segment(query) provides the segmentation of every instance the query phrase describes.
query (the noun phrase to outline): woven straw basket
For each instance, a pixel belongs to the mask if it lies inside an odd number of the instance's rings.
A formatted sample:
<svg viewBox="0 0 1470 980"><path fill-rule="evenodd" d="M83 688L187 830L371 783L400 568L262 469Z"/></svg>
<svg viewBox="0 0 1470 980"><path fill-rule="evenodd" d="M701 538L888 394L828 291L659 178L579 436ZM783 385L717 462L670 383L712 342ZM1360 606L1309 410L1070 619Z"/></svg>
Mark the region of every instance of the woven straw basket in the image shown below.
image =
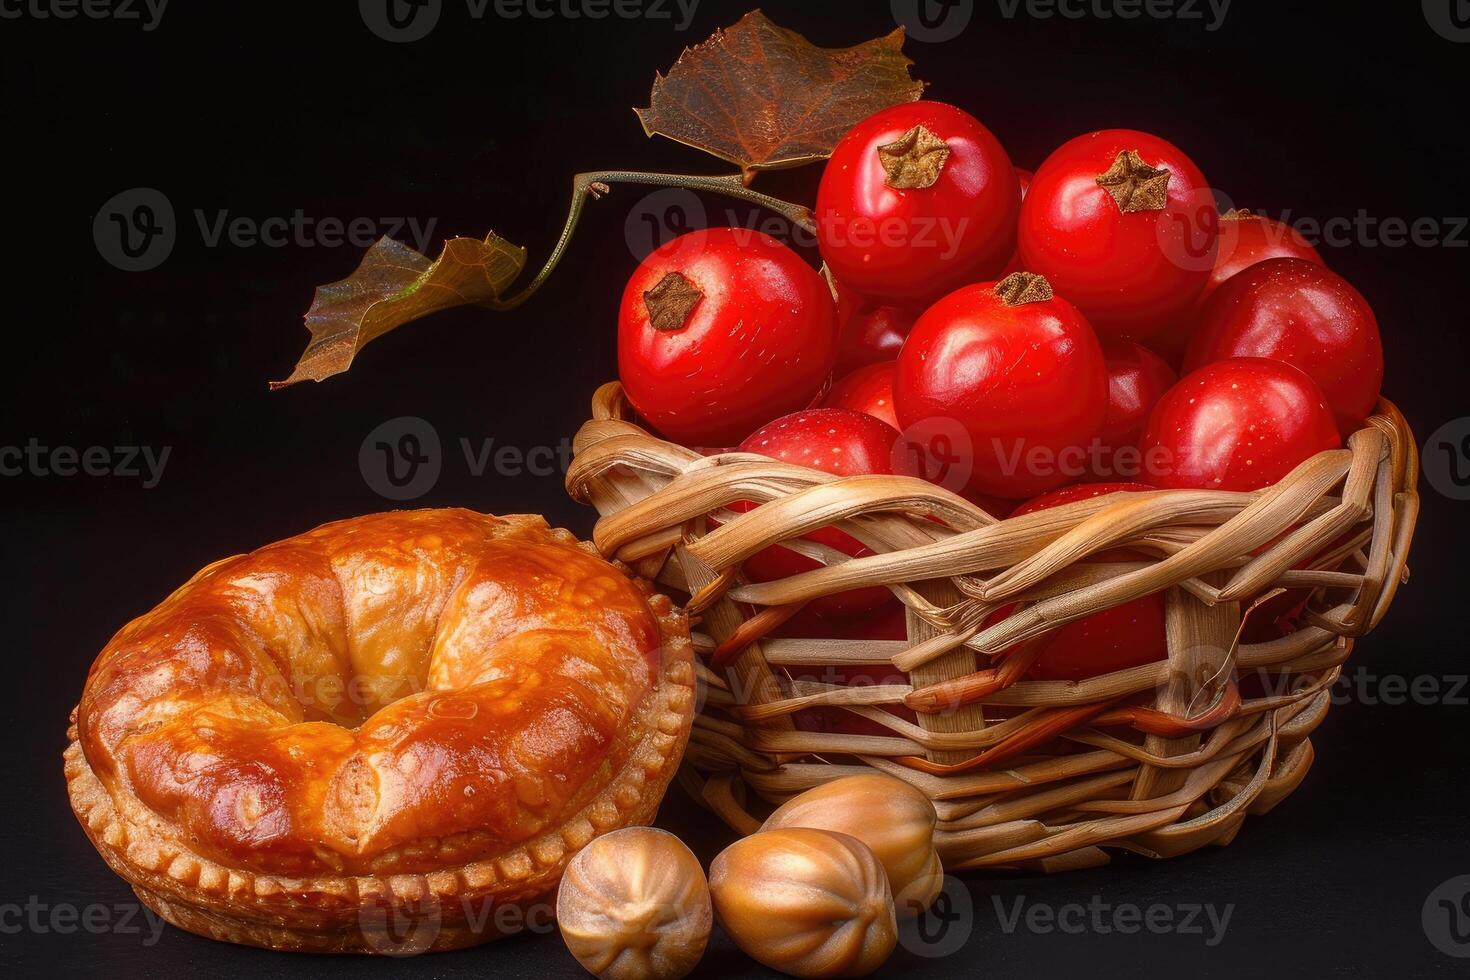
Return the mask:
<svg viewBox="0 0 1470 980"><path fill-rule="evenodd" d="M1402 580L1418 509L1416 446L1404 419L1388 401L1344 449L1318 454L1268 490L1246 493L1188 490L1109 495L1001 521L940 487L908 477L838 477L746 453L702 456L639 428L617 382L597 390L592 416L576 437L567 489L601 513L593 538L600 549L676 593L688 594L707 689L681 775L683 784L738 832L752 833L771 806L830 779L874 769L905 779L931 797L940 816L937 846L948 870L988 867L1057 871L1105 864L1107 846L1164 858L1233 839L1246 815L1265 813L1299 785L1314 759L1309 736L1327 713L1334 683L1356 639L1379 623ZM1077 682L1029 680L1025 676L1048 631L1090 614L1163 590L1169 659ZM781 639L768 635L794 610L815 597L875 584L888 587L907 608L907 640ZM1243 623L1256 606L1287 588L1311 596L1292 633L1258 643L1241 642ZM824 566L780 581L751 584L740 575L744 558L782 541ZM817 705L866 718L882 735L800 730L792 716ZM876 553L856 560L799 537L832 524ZM855 668L890 669L893 683L842 684L809 679ZM1086 559L1124 546L1133 560ZM744 514L727 509L740 500L758 505ZM987 620L991 613L1015 602L1015 612Z"/></svg>

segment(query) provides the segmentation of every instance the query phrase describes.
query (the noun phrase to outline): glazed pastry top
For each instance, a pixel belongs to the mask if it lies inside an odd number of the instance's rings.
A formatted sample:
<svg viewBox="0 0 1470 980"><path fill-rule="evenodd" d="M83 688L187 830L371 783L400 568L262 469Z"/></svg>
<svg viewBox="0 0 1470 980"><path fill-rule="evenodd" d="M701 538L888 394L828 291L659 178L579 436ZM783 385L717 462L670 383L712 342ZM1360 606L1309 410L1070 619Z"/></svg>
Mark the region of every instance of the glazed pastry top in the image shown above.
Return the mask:
<svg viewBox="0 0 1470 980"><path fill-rule="evenodd" d="M80 740L88 761L110 792L129 791L204 855L250 870L291 875L425 872L449 858L466 862L490 857L555 826L590 801L616 774L649 723L638 710L655 684L665 641L646 586L538 517L496 518L464 510L395 512L338 522L211 566L113 638L93 665L78 712Z"/></svg>

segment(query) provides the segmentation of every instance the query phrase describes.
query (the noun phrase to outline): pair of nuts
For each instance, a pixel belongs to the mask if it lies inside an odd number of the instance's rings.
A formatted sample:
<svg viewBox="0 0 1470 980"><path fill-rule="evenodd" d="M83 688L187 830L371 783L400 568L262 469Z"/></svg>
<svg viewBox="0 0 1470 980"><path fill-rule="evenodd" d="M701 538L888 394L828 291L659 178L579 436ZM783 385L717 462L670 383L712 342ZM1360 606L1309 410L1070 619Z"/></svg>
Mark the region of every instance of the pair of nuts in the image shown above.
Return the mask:
<svg viewBox="0 0 1470 980"><path fill-rule="evenodd" d="M763 824L762 831L792 827L805 827L848 834L868 846L884 867L898 918L918 916L933 903L943 886L943 866L933 844L937 818L933 804L923 793L904 781L875 772L841 778L813 788L781 805Z"/></svg>
<svg viewBox="0 0 1470 980"><path fill-rule="evenodd" d="M569 865L557 902L563 938L578 961L592 973L614 980L673 980L692 971L703 953L711 928L711 905L734 942L753 959L778 970L801 977L861 976L879 968L895 948L898 915L916 915L930 904L942 886L942 868L933 846L935 812L929 800L907 783L875 773L836 780L796 797L774 812L758 833L730 845L712 862L708 884L693 854L671 834L647 828L627 828L594 840Z"/></svg>

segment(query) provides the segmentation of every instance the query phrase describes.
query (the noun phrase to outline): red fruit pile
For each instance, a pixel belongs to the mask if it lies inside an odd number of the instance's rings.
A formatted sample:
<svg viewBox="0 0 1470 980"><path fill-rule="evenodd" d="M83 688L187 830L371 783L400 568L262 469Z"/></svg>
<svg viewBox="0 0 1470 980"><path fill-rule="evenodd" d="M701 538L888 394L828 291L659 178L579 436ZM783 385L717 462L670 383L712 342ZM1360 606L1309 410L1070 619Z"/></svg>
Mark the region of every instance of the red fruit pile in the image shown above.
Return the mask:
<svg viewBox="0 0 1470 980"><path fill-rule="evenodd" d="M999 514L1030 498L1019 514L1092 493L1159 488L1252 490L1271 485L1317 452L1337 447L1375 408L1384 371L1377 321L1367 302L1290 227L1243 211L1218 215L1211 186L1189 156L1157 136L1127 129L1092 132L1067 141L1032 173L1016 168L997 139L976 119L952 105L923 101L887 108L856 126L835 148L822 176L815 210L818 246L829 273L827 281L794 251L764 234L729 227L692 232L662 246L639 265L624 294L619 321L619 367L628 399L654 430L695 447L732 447L839 474L914 473L958 492ZM1162 602L1153 596L1064 629L1032 671L1036 677L1074 678L1162 657ZM778 546L745 563L753 579L783 576L820 564L815 558ZM883 589L824 599L818 615L849 615L887 604ZM807 545L864 554L860 543L832 528L810 534Z"/></svg>
<svg viewBox="0 0 1470 980"><path fill-rule="evenodd" d="M842 408L816 408L787 415L758 429L742 442L738 449L841 476L890 474L896 472L915 475L903 465L903 455L894 451L900 434L892 426L869 414ZM785 547L773 546L749 557L744 564L745 576L756 582L772 581L821 567L825 563ZM813 601L808 609L819 615L835 616L869 612L893 599L887 588L875 587L834 594ZM803 540L856 558L874 553L849 535L829 526L808 534ZM746 502L737 502L731 509L741 513L753 506Z"/></svg>

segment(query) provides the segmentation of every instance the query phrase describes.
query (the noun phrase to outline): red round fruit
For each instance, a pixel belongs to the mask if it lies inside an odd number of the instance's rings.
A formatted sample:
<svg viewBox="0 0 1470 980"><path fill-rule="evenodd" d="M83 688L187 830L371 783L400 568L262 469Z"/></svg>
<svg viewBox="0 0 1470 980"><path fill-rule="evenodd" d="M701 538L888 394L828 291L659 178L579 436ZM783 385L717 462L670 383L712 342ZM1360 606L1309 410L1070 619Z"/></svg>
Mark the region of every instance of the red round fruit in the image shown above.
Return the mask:
<svg viewBox="0 0 1470 980"><path fill-rule="evenodd" d="M1152 593L1111 609L1104 610L1055 630L1046 640L1044 650L1028 672L1030 678L1044 680L1078 680L1160 660L1167 656L1163 594ZM1078 501L1121 492L1149 491L1155 488L1139 483L1116 482L1071 485L1026 502L1013 513L1014 517ZM1095 555L1099 561L1137 561L1137 555L1126 550Z"/></svg>
<svg viewBox="0 0 1470 980"><path fill-rule="evenodd" d="M1032 171L1024 168L1016 167L1015 170L1017 177L1021 198L1024 202L1025 197L1029 190L1034 174Z"/></svg>
<svg viewBox="0 0 1470 980"><path fill-rule="evenodd" d="M893 472L893 448L900 434L893 427L866 413L843 408L821 407L797 412L777 419L758 429L740 443L739 451L758 454L840 476L888 474Z"/></svg>
<svg viewBox="0 0 1470 980"><path fill-rule="evenodd" d="M1023 503L1013 511L1010 516L1017 517L1062 505L1117 493L1151 491L1158 488L1141 483L1120 481L1074 484L1062 487ZM1136 554L1126 549L1115 549L1098 553L1095 557L1097 561L1125 561L1136 560Z"/></svg>
<svg viewBox="0 0 1470 980"><path fill-rule="evenodd" d="M745 229L715 228L679 236L650 254L638 267L624 291L619 316L619 370L625 392L636 411L669 439L691 446L732 445L765 420L809 405L831 372L836 356L835 306L826 282L793 251L767 235Z"/></svg>
<svg viewBox="0 0 1470 980"><path fill-rule="evenodd" d="M1346 280L1322 266L1300 259L1280 258L1257 263L1224 283L1205 306L1185 359L1185 370L1193 370L1210 362L1232 357L1265 357L1283 361L1302 369L1318 384L1333 411L1340 431L1346 435L1360 427L1377 405L1384 370L1383 351L1376 317L1363 296Z"/></svg>
<svg viewBox="0 0 1470 980"><path fill-rule="evenodd" d="M1079 680L1165 659L1167 655L1164 597L1162 593L1152 593L1118 606L1098 612L1059 628L1028 672L1029 677L1040 680Z"/></svg>
<svg viewBox="0 0 1470 980"><path fill-rule="evenodd" d="M1245 644L1263 643L1280 638L1294 632L1313 590L1309 588L1295 588L1285 590L1265 600L1250 611L1241 632L1241 642Z"/></svg>
<svg viewBox="0 0 1470 980"><path fill-rule="evenodd" d="M905 606L895 601L877 610L856 616L844 616L827 619L809 614L810 606L774 630L773 636L793 638L858 640L907 640ZM786 670L794 680L808 680L847 687L864 687L908 684L908 676L890 665L868 667L823 665L819 667L791 667ZM797 729L811 731L895 737L898 733L877 722L837 706L819 706L799 710L792 716ZM917 720L914 711L900 704L884 705L880 709L911 723Z"/></svg>
<svg viewBox="0 0 1470 980"><path fill-rule="evenodd" d="M1157 488L1141 483L1120 481L1077 484L1062 487L1023 503L1012 512L1011 516L1016 517L1062 505L1095 498L1115 493L1152 491Z"/></svg>
<svg viewBox="0 0 1470 980"><path fill-rule="evenodd" d="M1295 258L1325 267L1321 254L1293 227L1280 221L1243 210L1231 210L1221 217L1218 255L1200 298L1201 305L1224 282L1253 265L1273 258Z"/></svg>
<svg viewBox="0 0 1470 980"><path fill-rule="evenodd" d="M1211 363L1187 375L1165 394L1152 413L1140 444L1147 478L1158 487L1250 491L1274 484L1299 464L1319 452L1340 447L1341 441L1332 414L1319 387L1304 372L1284 362L1262 358L1234 358Z"/></svg>
<svg viewBox="0 0 1470 980"><path fill-rule="evenodd" d="M1072 304L1053 294L1045 278L1019 273L999 283L976 284L956 291L935 304L919 319L900 353L895 381L895 404L908 441L930 439L929 427L955 446L954 488L1009 498L1025 498L1061 485L1083 468L1088 445L1102 426L1107 404L1107 380L1101 347L1086 320Z"/></svg>
<svg viewBox="0 0 1470 980"><path fill-rule="evenodd" d="M1077 137L1056 150L1037 170L1021 210L1019 225L1019 248L1023 269L1047 276L1058 293L1077 305L1102 336L1138 339L1158 331L1188 311L1203 288L1215 261L1218 219L1211 191L1198 167L1175 146L1153 135L1130 130L1104 130Z"/></svg>
<svg viewBox="0 0 1470 980"><path fill-rule="evenodd" d="M836 382L824 400L824 405L865 413L886 423L897 430L899 426L893 403L893 387L896 364L893 360L861 367Z"/></svg>
<svg viewBox="0 0 1470 980"><path fill-rule="evenodd" d="M907 638L906 607L900 602L894 602L860 615L826 618L812 613L811 604L774 628L771 635L780 638L813 639L881 639L898 640ZM882 669L893 670L891 666Z"/></svg>
<svg viewBox="0 0 1470 980"><path fill-rule="evenodd" d="M1020 192L1016 173L1001 143L980 122L961 110L940 102L918 101L884 109L855 126L836 147L822 174L816 208L820 252L837 279L864 295L886 301L923 305L962 285L998 275L1014 248Z"/></svg>
<svg viewBox="0 0 1470 980"><path fill-rule="evenodd" d="M1099 450L1092 464L1096 475L1105 479L1120 479L1138 476L1142 468L1137 447L1152 409L1161 397L1178 379L1174 371L1160 356L1130 341L1111 341L1103 345L1109 388L1106 416L1098 437Z"/></svg>
<svg viewBox="0 0 1470 980"><path fill-rule="evenodd" d="M1221 216L1218 255L1192 315L1178 319L1149 340L1149 346L1175 365L1181 363L1197 322L1197 314L1217 288L1232 277L1257 263L1276 258L1297 258L1318 265L1325 264L1317 250L1294 228L1277 220L1242 210L1232 210Z"/></svg>
<svg viewBox="0 0 1470 980"><path fill-rule="evenodd" d="M1015 499L1008 499L961 489L958 494L966 500L983 510L991 516L998 519L1004 519L1012 513L1017 503Z"/></svg>
<svg viewBox="0 0 1470 980"><path fill-rule="evenodd" d="M840 408L817 408L794 413L763 426L740 443L739 450L842 476L892 473L898 432L887 424L867 414ZM821 567L823 563L777 544L747 558L743 566L746 576L756 582L772 581ZM818 615L849 615L870 611L895 599L886 587L871 587L826 596L812 601L807 608ZM873 554L853 537L833 527L823 527L804 536L806 540L819 543L853 557ZM752 505L743 502L730 508L739 511L749 510Z"/></svg>
<svg viewBox="0 0 1470 980"><path fill-rule="evenodd" d="M895 359L918 313L897 305L876 302L861 296L853 289L836 284L839 343L836 371L839 375L846 374L866 365Z"/></svg>

